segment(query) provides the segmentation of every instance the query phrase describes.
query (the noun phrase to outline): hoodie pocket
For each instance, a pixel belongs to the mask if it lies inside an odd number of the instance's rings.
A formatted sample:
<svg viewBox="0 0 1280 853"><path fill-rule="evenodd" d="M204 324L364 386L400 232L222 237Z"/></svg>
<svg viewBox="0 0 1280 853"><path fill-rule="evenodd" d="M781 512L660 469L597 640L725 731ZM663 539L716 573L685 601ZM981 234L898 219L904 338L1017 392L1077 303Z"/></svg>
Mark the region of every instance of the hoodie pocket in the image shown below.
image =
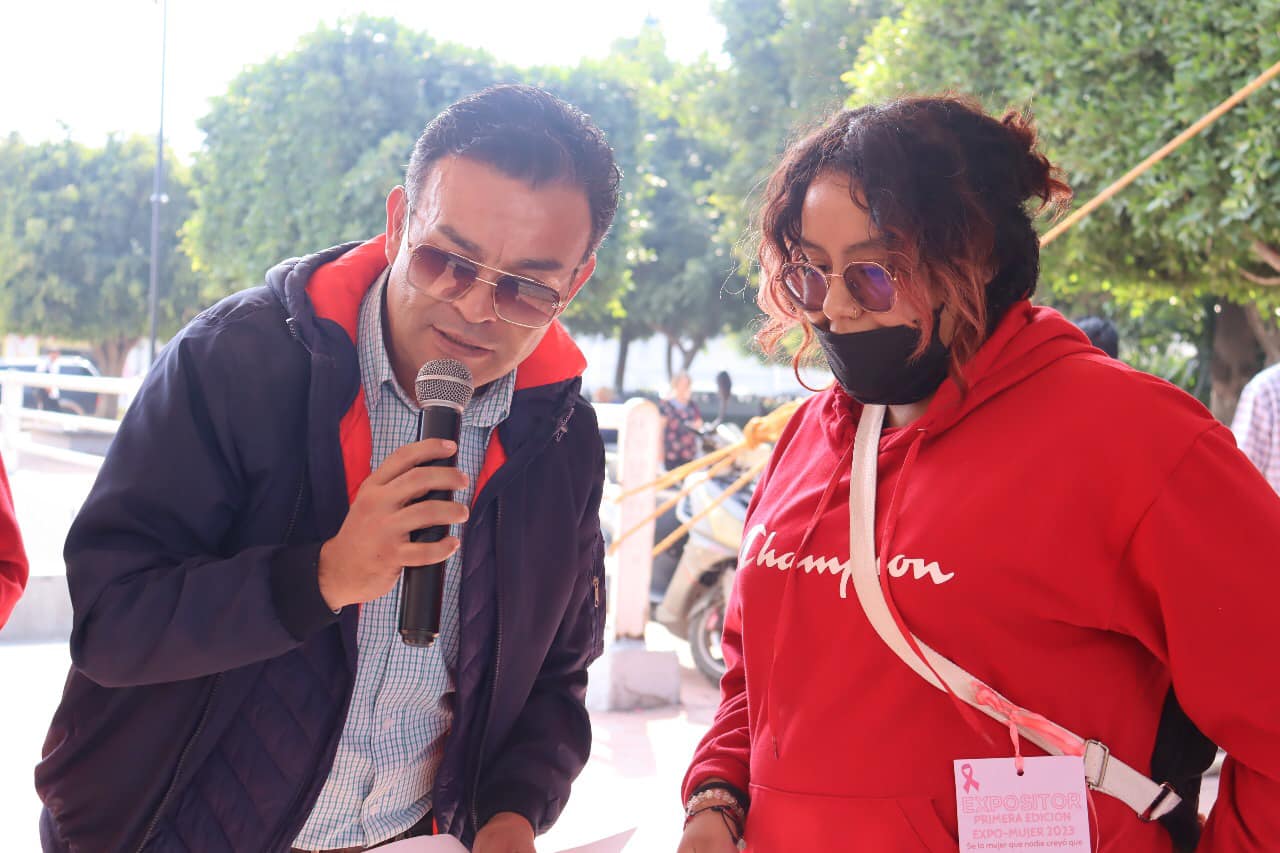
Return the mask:
<svg viewBox="0 0 1280 853"><path fill-rule="evenodd" d="M847 851L859 853L957 853L958 843L939 811L947 804L925 797L899 798L862 798L792 792L753 783L746 832L747 849L753 853L792 853L796 851Z"/></svg>
<svg viewBox="0 0 1280 853"><path fill-rule="evenodd" d="M905 820L917 834L925 850L951 853L958 849L958 839L947 827L939 810L942 801L925 798L911 798L897 800ZM946 804L955 807L952 803Z"/></svg>

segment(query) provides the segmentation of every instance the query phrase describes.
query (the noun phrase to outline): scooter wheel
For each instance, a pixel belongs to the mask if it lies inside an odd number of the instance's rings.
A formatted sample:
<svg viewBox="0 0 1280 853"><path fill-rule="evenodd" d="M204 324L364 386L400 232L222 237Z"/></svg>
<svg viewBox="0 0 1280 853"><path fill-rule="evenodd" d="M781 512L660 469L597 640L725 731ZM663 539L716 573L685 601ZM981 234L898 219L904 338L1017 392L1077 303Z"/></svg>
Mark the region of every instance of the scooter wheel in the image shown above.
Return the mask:
<svg viewBox="0 0 1280 853"><path fill-rule="evenodd" d="M721 647L721 641L725 615L725 599L719 584L715 584L701 595L690 612L687 637L695 665L712 684L718 686L726 668Z"/></svg>

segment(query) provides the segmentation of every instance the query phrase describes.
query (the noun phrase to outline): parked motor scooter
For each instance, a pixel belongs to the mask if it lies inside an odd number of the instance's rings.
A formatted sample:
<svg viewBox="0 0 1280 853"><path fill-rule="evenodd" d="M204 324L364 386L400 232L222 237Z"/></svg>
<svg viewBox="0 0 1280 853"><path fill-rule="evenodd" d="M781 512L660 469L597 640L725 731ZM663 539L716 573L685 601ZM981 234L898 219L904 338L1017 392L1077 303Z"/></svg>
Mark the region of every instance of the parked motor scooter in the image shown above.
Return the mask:
<svg viewBox="0 0 1280 853"><path fill-rule="evenodd" d="M680 536L668 547L653 557L651 570L650 591L650 604L654 609L661 603L679 564L688 536L687 532ZM709 454L741 439L741 430L733 424L725 425L725 429L720 429L721 423L719 419L709 424L698 427L687 425L682 426L699 437L700 452ZM685 521L678 516L679 504L670 507L654 520L654 543L663 542ZM690 482L687 478L674 486L659 491L654 498L659 505L667 503Z"/></svg>

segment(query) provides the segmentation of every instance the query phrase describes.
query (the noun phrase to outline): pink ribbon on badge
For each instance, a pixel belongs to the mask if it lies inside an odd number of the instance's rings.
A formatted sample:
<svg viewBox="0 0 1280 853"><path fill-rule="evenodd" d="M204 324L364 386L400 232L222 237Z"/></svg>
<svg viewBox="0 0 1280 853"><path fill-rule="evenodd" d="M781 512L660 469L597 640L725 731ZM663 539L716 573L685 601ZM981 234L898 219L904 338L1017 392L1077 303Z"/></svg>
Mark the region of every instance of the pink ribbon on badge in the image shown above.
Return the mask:
<svg viewBox="0 0 1280 853"><path fill-rule="evenodd" d="M974 772L971 764L966 763L960 766L961 771L964 778L964 791L967 795L971 790L980 790L980 786L974 777Z"/></svg>

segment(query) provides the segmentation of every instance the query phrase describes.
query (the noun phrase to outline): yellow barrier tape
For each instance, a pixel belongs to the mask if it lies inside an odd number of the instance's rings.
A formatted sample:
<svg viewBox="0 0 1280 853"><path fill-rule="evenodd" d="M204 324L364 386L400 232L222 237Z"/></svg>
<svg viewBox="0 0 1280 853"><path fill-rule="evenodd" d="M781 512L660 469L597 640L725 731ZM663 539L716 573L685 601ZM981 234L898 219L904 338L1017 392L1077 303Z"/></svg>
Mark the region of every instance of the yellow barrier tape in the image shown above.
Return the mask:
<svg viewBox="0 0 1280 853"><path fill-rule="evenodd" d="M672 497L659 506L650 514L611 543L607 553L611 555L616 553L622 541L664 513L692 491L698 484L686 485ZM716 463L706 471L707 477L712 477L731 465L736 461L736 457L729 457Z"/></svg>
<svg viewBox="0 0 1280 853"><path fill-rule="evenodd" d="M769 462L767 458L760 461L747 471L705 507L676 529L661 542L655 545L652 554L656 556L668 548L691 528L695 524L735 493L739 491L754 479Z"/></svg>

